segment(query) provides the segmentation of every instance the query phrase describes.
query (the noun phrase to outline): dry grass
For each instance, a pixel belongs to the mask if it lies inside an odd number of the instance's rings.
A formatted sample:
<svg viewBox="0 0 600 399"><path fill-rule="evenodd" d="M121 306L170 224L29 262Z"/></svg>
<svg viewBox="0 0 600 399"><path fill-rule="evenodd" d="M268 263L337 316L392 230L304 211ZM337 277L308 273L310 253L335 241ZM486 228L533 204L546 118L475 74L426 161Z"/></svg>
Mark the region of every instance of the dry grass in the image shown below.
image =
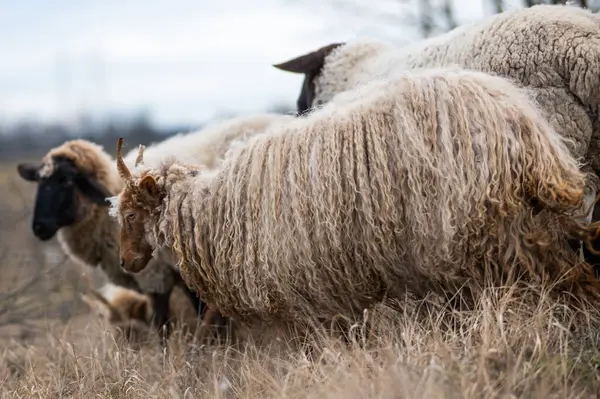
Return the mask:
<svg viewBox="0 0 600 399"><path fill-rule="evenodd" d="M600 378L596 369L600 354L595 319L573 330L572 312L545 299L535 306L526 306L512 293L489 292L474 311L449 313L442 310L423 312L409 311L400 316L387 309L376 317L376 333L364 342L345 345L340 341L322 336L317 341L318 355L311 362L297 345L288 345L276 341L262 345L252 344L236 347L204 347L195 345L181 336L174 336L168 351L162 353L157 345L149 344L137 352L119 343L95 320L83 327L74 322L59 336L48 334L45 340L34 346L10 344L0 357L5 366L0 368L0 390L3 398L16 397L48 398L61 397L87 398L92 397L130 398L145 397L169 398L202 397L229 397L252 398L277 397L299 398L496 397L576 398L593 397L600 391Z"/></svg>
<svg viewBox="0 0 600 399"><path fill-rule="evenodd" d="M194 397L239 398L285 397L290 398L480 398L484 397L571 398L597 397L600 387L600 319L595 309L577 312L543 296L526 300L514 288L489 290L473 311L451 311L430 305L406 308L400 314L384 306L371 316L373 327L356 326L359 331L368 331L363 341L346 344L325 334L315 339L312 355L300 345L259 335L260 341L234 346L203 346L195 344L186 336L177 333L172 337L168 351L161 351L154 341L137 350L117 341L108 329L80 303L79 294L87 287L79 267L49 256L56 248L56 243L40 243L33 239L29 226L33 187L19 181L12 166L0 171L0 257L2 275L0 295L13 300L0 302L0 398L190 398ZM575 322L574 315L583 316Z"/></svg>

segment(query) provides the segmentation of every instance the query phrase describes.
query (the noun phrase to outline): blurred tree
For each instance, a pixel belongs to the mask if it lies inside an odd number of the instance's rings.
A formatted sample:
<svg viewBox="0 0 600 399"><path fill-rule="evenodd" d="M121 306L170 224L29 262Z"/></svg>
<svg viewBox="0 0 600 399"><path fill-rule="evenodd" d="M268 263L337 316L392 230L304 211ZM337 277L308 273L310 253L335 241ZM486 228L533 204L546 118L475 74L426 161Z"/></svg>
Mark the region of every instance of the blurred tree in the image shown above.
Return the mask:
<svg viewBox="0 0 600 399"><path fill-rule="evenodd" d="M579 6L584 8L588 8L594 12L598 11L600 8L600 1L596 0L569 0L571 1L563 0L523 0L524 7L530 7L535 5L544 4L567 4L567 3ZM494 3L501 3L501 0L495 0ZM499 10L500 13L503 9L501 6Z"/></svg>
<svg viewBox="0 0 600 399"><path fill-rule="evenodd" d="M368 21L376 21L381 25L387 25L393 29L399 25L405 28L416 28L418 36L425 38L433 36L455 28L459 24L454 13L460 7L468 7L467 1L445 0L377 0L364 1L356 0L332 0L334 12L343 14ZM570 4L590 9L594 12L600 11L600 0L521 0L522 7L529 7L540 4ZM506 10L508 1L504 0L480 0L492 13L499 13ZM316 0L287 0L292 3L301 3L308 4L312 9L320 3Z"/></svg>

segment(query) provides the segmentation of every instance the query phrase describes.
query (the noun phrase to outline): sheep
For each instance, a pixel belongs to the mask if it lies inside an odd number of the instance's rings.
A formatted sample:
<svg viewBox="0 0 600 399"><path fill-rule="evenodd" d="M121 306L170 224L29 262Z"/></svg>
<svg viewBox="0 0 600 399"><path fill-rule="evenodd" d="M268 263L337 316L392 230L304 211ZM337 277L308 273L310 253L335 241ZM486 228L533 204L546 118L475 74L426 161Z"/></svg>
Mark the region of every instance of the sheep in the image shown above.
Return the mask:
<svg viewBox="0 0 600 399"><path fill-rule="evenodd" d="M88 294L81 295L82 300L92 309L104 319L114 330L116 336L136 346L148 341L153 334L150 328L151 320L153 315L152 300L150 296L142 294L137 291L115 285L111 283L108 283L98 291L92 289Z"/></svg>
<svg viewBox="0 0 600 399"><path fill-rule="evenodd" d="M148 295L123 287L115 285L109 282L97 290L91 288L87 294L81 295L83 301L100 316L107 324L113 328L116 336L124 339L135 346L139 346L144 342L148 342L153 335L150 327L153 314L153 298ZM202 337L199 333L202 329L197 326L196 312L192 307L184 288L176 285L171 294L169 300L173 323L182 327L184 332L188 332L195 336Z"/></svg>
<svg viewBox="0 0 600 399"><path fill-rule="evenodd" d="M81 264L93 267L99 265L113 284L152 295L157 328L165 325L169 317L168 299L172 288L180 277L173 267L164 259L152 259L147 271L133 276L120 268L118 245L119 225L107 214L108 204L105 199L114 195L120 191L122 184L112 159L99 145L80 139L66 142L62 145L49 151L40 164L23 163L18 165L18 172L23 179L38 183L32 227L36 237L42 241L49 240L56 235L64 251ZM195 160L210 167L218 165L220 158L229 145L258 133L270 124L283 121L292 116L264 113L214 123L201 130L172 137L146 149L146 162L157 162L174 157L184 160ZM202 312L203 306L195 293L187 291L197 310ZM136 151L131 151L125 159L132 166L136 157Z"/></svg>
<svg viewBox="0 0 600 399"><path fill-rule="evenodd" d="M344 315L346 319L360 318L363 311L388 297L403 299L407 292L420 297L432 292L453 293L463 284L474 292L486 278L498 283L517 277L532 283L565 278L556 290L575 292L581 297L598 297L600 282L590 277L589 265L579 265L574 251L567 244L567 237L590 234L573 213L583 200L585 176L561 139L520 90L506 79L479 72L450 68L408 72L394 79L380 80L336 96L330 103L306 116L269 129L229 152L218 169L172 161L130 172L120 156L121 139L117 145L117 165L125 186L111 202L111 212L121 225L120 253L124 269L136 273L144 269L147 253L131 250L135 239L157 251L174 255L182 277L206 303L226 316L243 323L282 321L308 326Z"/></svg>
<svg viewBox="0 0 600 399"><path fill-rule="evenodd" d="M600 17L586 9L561 5L539 5L528 8L508 11L480 21L460 26L444 34L401 47L382 41L364 39L346 43L342 42L333 43L314 51L273 66L285 71L306 74L297 105L299 115L308 112L311 107L325 104L336 94L379 77L384 77L406 68L444 67L453 65L507 77L519 85L529 89L529 94L539 105L556 130L567 139L572 155L587 162L582 166L588 173L590 180L587 184L585 207L590 207L597 192L600 172L600 52ZM592 208L585 217L588 223L592 218Z"/></svg>

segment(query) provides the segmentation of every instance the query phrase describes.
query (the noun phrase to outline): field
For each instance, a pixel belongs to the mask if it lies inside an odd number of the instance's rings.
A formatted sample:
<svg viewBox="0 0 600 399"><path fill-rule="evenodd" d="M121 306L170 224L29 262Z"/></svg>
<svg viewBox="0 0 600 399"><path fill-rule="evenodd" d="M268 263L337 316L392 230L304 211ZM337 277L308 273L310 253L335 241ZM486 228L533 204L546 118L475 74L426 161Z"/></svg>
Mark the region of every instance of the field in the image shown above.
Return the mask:
<svg viewBox="0 0 600 399"><path fill-rule="evenodd" d="M81 301L80 295L90 286L100 286L104 281L98 272L84 269L66 260L55 240L42 244L34 238L30 228L34 186L19 179L14 165L2 165L0 169L0 346L0 398L194 398L198 397L251 398L281 397L292 398L578 398L597 397L600 392L600 325L597 314L592 311L576 312L548 299L542 292L524 297L513 287L491 290L482 298L475 310L464 311L441 309L431 304L408 304L400 314L383 307L370 315L373 327L356 326L363 338L348 345L325 334L314 339L312 357L297 342L285 339L269 339L267 334L236 347L196 345L186 334L173 334L168 351L162 351L156 343L150 343L138 350L116 340L109 327ZM575 323L574 315L583 316Z"/></svg>

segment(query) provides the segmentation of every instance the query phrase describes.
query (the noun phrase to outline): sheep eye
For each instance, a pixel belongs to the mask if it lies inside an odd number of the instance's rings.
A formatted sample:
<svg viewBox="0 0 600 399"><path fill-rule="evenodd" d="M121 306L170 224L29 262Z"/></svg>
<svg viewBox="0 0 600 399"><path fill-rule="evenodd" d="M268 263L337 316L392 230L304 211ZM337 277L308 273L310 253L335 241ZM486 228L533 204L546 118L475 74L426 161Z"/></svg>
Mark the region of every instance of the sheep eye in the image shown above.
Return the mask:
<svg viewBox="0 0 600 399"><path fill-rule="evenodd" d="M125 218L125 224L128 230L130 230L132 229L134 216L133 214L128 214Z"/></svg>

